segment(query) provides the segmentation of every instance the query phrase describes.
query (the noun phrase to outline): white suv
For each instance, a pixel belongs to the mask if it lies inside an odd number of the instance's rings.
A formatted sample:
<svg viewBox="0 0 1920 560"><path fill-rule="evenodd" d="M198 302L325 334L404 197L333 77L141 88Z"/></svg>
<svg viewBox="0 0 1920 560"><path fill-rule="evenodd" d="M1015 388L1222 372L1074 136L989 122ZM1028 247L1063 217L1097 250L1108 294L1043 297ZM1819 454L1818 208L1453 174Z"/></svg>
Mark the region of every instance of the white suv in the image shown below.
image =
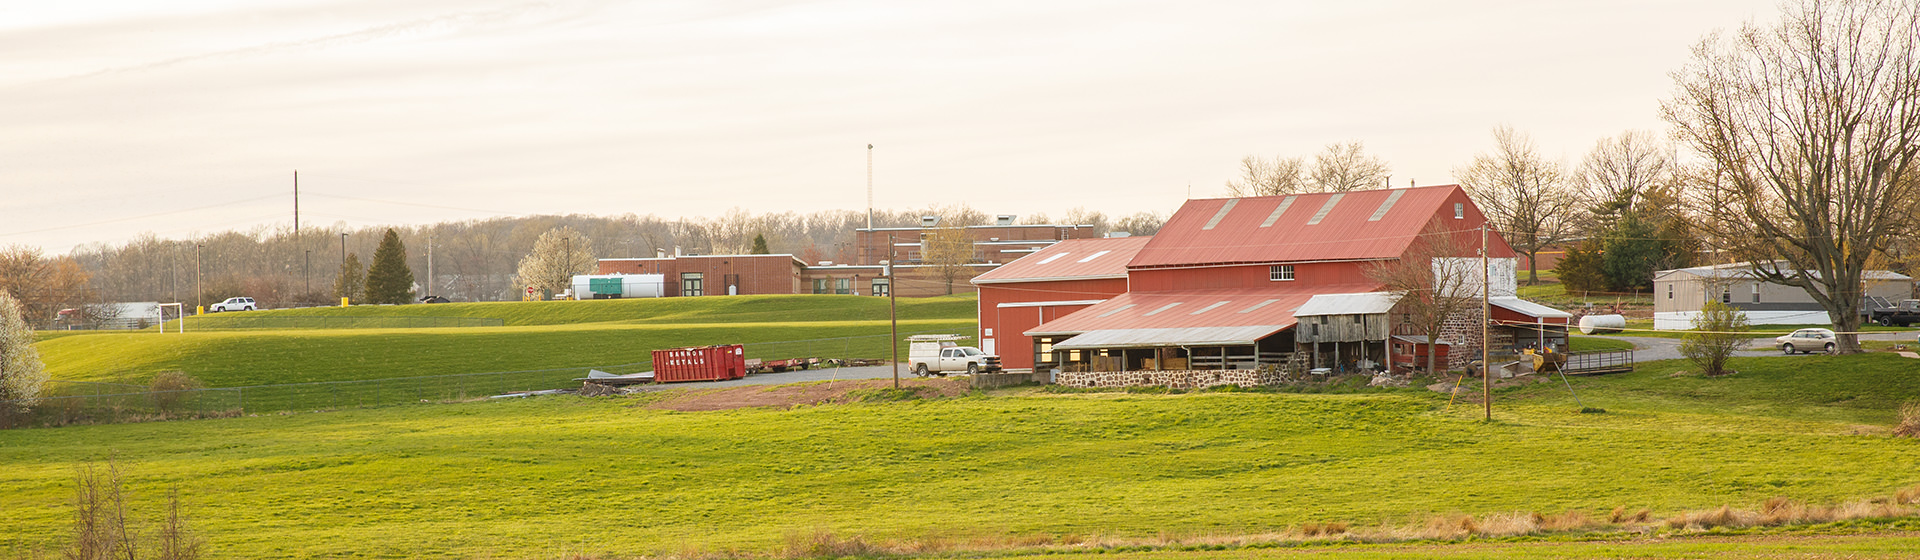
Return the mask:
<svg viewBox="0 0 1920 560"><path fill-rule="evenodd" d="M211 313L215 313L225 311L250 311L256 309L255 301L249 297L233 297L212 305L207 309Z"/></svg>
<svg viewBox="0 0 1920 560"><path fill-rule="evenodd" d="M1776 337L1776 346L1786 354L1793 354L1797 352L1808 353L1816 351L1833 352L1835 348L1835 334L1832 330L1823 328L1810 328L1797 330L1787 335Z"/></svg>

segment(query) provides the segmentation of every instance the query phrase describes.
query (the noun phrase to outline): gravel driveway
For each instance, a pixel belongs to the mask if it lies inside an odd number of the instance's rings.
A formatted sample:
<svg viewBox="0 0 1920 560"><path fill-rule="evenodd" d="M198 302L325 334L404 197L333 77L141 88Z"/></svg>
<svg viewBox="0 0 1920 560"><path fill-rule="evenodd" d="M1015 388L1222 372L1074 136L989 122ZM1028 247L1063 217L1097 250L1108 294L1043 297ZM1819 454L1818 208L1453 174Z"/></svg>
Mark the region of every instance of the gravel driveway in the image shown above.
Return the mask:
<svg viewBox="0 0 1920 560"><path fill-rule="evenodd" d="M1635 346L1634 362L1642 362L1683 358L1679 350L1681 339L1674 338L1620 336L1607 336L1603 338L1631 341ZM1736 356L1748 357L1755 356L1785 356L1779 351L1771 348L1773 336L1752 338L1741 350L1736 351ZM1914 339L1915 334L1911 332L1886 332L1859 335L1861 340L1893 341L1910 341ZM1746 349L1755 347L1763 348L1758 350Z"/></svg>

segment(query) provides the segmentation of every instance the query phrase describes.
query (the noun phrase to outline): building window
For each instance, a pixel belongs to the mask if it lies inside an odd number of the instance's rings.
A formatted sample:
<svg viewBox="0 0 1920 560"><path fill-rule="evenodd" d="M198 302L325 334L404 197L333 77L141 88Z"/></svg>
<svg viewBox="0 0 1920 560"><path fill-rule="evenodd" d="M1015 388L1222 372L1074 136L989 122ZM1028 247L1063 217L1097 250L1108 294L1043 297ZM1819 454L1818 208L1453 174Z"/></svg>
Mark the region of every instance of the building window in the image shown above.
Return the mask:
<svg viewBox="0 0 1920 560"><path fill-rule="evenodd" d="M681 295L688 297L700 296L704 295L703 282L704 277L703 273L681 273Z"/></svg>
<svg viewBox="0 0 1920 560"><path fill-rule="evenodd" d="M849 278L837 278L835 281L835 294L846 295L851 293L852 280Z"/></svg>
<svg viewBox="0 0 1920 560"><path fill-rule="evenodd" d="M1730 292L1731 292L1730 287L1723 287L1722 293L1720 298L1722 303L1730 303L1731 299Z"/></svg>
<svg viewBox="0 0 1920 560"><path fill-rule="evenodd" d="M1454 203L1454 219L1464 219L1464 203Z"/></svg>
<svg viewBox="0 0 1920 560"><path fill-rule="evenodd" d="M812 294L829 294L829 279L823 278L817 278L812 280Z"/></svg>
<svg viewBox="0 0 1920 560"><path fill-rule="evenodd" d="M890 291L889 280L885 278L877 278L872 280L871 287L871 295L885 297L890 295Z"/></svg>
<svg viewBox="0 0 1920 560"><path fill-rule="evenodd" d="M1270 281L1291 281L1295 279L1294 269L1293 265L1274 265L1270 267Z"/></svg>
<svg viewBox="0 0 1920 560"><path fill-rule="evenodd" d="M1761 303L1761 288L1759 283L1754 283L1751 288L1751 299L1752 303Z"/></svg>
<svg viewBox="0 0 1920 560"><path fill-rule="evenodd" d="M1666 286L1668 287L1667 294L1667 299L1674 299L1674 287L1671 283Z"/></svg>

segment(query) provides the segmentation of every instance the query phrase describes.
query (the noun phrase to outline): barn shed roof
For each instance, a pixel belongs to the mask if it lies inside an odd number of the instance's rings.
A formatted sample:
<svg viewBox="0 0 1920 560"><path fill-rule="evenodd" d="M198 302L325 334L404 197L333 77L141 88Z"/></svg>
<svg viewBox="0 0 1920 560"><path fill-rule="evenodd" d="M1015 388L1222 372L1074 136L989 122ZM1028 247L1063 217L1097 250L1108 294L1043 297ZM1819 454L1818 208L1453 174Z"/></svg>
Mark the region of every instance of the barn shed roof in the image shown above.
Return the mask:
<svg viewBox="0 0 1920 560"><path fill-rule="evenodd" d="M1150 241L1151 237L1123 237L1063 240L1008 263L971 280L975 285L1020 282L1114 278L1126 278L1127 265L1142 247Z"/></svg>
<svg viewBox="0 0 1920 560"><path fill-rule="evenodd" d="M1453 203L1463 203L1464 217L1458 222L1461 233L1481 224L1482 215L1457 185L1240 198L1188 200L1135 256L1130 268L1140 268L1346 260L1392 259L1403 255L1422 230L1438 216L1444 224L1453 223ZM1489 241L1491 257L1513 257L1511 248L1495 234Z"/></svg>

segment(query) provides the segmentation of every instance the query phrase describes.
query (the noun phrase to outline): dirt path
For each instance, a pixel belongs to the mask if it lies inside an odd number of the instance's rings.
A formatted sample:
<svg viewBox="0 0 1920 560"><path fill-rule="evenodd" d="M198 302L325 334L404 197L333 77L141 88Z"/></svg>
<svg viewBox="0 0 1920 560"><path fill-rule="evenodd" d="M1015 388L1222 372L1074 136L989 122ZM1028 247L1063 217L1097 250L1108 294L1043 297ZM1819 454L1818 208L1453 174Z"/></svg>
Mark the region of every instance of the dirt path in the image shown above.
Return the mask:
<svg viewBox="0 0 1920 560"><path fill-rule="evenodd" d="M828 381L772 386L744 386L716 389L691 388L665 391L672 394L665 399L648 403L648 408L682 411L705 411L760 407L787 408L800 405L855 402L892 387L892 381L884 379ZM947 379L902 379L901 387L920 398L950 397L964 395L970 392L969 380L965 378Z"/></svg>

